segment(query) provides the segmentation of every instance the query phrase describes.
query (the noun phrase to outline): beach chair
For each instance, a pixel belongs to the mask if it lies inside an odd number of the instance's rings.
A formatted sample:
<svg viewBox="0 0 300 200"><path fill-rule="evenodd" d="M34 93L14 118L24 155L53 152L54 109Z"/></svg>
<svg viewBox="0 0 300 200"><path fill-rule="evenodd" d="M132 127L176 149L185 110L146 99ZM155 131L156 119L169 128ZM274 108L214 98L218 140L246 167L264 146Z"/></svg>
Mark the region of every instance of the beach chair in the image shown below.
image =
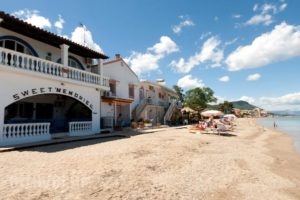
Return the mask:
<svg viewBox="0 0 300 200"><path fill-rule="evenodd" d="M225 134L223 133L227 134L232 131L233 131L233 127L229 126L231 127L228 126L228 128L226 125L222 124L217 124L217 128L215 130L219 136L221 133Z"/></svg>

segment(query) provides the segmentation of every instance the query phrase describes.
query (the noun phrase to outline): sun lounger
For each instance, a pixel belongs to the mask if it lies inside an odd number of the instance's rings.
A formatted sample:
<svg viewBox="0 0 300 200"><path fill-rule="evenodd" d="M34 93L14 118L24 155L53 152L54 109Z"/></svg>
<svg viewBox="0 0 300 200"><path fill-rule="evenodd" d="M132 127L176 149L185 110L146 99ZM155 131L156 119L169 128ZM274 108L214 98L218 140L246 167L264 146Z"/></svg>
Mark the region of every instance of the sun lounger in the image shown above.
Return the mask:
<svg viewBox="0 0 300 200"><path fill-rule="evenodd" d="M227 126L223 124L218 124L216 130L216 132L220 135L222 133L228 134L229 132L233 131L233 126Z"/></svg>

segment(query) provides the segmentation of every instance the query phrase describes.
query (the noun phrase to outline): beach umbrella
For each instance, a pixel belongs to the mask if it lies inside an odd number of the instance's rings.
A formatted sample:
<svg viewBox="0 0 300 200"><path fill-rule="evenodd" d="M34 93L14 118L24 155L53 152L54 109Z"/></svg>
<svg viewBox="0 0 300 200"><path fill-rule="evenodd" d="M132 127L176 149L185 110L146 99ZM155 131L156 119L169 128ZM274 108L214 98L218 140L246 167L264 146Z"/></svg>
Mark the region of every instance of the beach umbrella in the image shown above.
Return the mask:
<svg viewBox="0 0 300 200"><path fill-rule="evenodd" d="M218 110L209 110L201 112L201 115L205 117L209 117L220 116L224 115L224 113Z"/></svg>
<svg viewBox="0 0 300 200"><path fill-rule="evenodd" d="M192 113L196 113L198 112L194 110L189 107L185 107L181 109L181 112L188 112Z"/></svg>
<svg viewBox="0 0 300 200"><path fill-rule="evenodd" d="M227 118L233 118L233 119L237 118L236 115L232 114L226 114L222 117Z"/></svg>
<svg viewBox="0 0 300 200"><path fill-rule="evenodd" d="M236 119L237 117L233 114L224 114L226 115L222 116L228 120L232 121Z"/></svg>

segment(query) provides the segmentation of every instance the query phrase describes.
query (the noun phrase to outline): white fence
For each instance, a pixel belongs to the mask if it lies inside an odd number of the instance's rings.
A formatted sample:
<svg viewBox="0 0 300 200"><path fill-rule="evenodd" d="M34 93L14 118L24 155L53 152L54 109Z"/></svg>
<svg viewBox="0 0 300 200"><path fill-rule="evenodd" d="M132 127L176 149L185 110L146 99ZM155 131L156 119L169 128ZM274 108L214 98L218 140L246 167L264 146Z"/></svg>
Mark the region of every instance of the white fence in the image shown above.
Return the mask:
<svg viewBox="0 0 300 200"><path fill-rule="evenodd" d="M70 122L69 125L69 132L70 136L80 136L91 135L93 134L92 127L92 122L90 121L84 121L82 122Z"/></svg>
<svg viewBox="0 0 300 200"><path fill-rule="evenodd" d="M1 136L0 141L0 145L3 146L18 144L25 143L35 142L45 140L49 140L51 139L50 132L50 123L23 123L21 124L4 124L3 128L3 132L0 136Z"/></svg>
<svg viewBox="0 0 300 200"><path fill-rule="evenodd" d="M102 86L109 87L109 77L104 77L100 75L86 71L70 67L43 59L25 54L14 51L0 47L0 64L13 68L26 70L38 73L46 74L54 76L73 80Z"/></svg>

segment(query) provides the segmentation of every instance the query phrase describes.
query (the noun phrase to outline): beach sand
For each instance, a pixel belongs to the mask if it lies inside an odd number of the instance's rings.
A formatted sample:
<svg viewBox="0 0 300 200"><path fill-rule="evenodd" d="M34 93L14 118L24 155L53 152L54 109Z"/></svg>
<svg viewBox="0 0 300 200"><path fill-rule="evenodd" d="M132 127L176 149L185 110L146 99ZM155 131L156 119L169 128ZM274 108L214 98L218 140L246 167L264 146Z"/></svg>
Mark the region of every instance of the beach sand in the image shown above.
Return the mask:
<svg viewBox="0 0 300 200"><path fill-rule="evenodd" d="M272 129L266 129L256 124L255 119L237 119L235 131L229 136L189 133L187 128L176 129L172 128L159 131L140 134L131 134L131 137L123 138L99 139L39 147L9 152L0 153L0 199L165 199L210 199L215 200L222 199L286 199L300 199L300 157L294 150L291 138Z"/></svg>

